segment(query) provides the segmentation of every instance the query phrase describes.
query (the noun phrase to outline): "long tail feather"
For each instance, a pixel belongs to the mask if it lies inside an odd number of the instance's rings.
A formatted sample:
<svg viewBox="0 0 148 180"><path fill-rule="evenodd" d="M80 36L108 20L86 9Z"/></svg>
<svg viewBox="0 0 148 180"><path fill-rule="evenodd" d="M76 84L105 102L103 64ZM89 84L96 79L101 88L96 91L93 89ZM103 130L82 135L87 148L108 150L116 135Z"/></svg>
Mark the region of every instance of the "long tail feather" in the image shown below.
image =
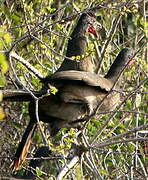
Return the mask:
<svg viewBox="0 0 148 180"><path fill-rule="evenodd" d="M15 155L14 158L14 159L10 166L11 167L13 171L18 170L20 169L22 165L26 158L27 154L28 151L30 146L32 137L37 126L37 123L33 122L29 122L29 123L26 129L24 134L23 135L21 142L20 142Z"/></svg>

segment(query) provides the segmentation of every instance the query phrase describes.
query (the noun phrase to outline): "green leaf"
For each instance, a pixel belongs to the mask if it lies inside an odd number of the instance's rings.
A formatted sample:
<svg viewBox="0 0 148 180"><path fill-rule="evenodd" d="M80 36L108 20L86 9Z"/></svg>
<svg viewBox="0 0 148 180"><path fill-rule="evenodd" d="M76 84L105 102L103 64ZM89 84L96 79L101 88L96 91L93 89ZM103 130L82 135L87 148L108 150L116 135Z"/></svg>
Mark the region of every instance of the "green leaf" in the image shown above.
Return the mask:
<svg viewBox="0 0 148 180"><path fill-rule="evenodd" d="M5 78L0 72L0 87L4 87L4 86L6 82Z"/></svg>
<svg viewBox="0 0 148 180"><path fill-rule="evenodd" d="M37 166L36 168L36 173L37 177L43 176L42 175L43 173L42 172Z"/></svg>
<svg viewBox="0 0 148 180"><path fill-rule="evenodd" d="M5 114L3 109L4 108L0 107L0 120L4 119L5 118Z"/></svg>
<svg viewBox="0 0 148 180"><path fill-rule="evenodd" d="M33 138L33 142L34 141L37 143L41 143L42 141L42 137L40 133L36 133Z"/></svg>
<svg viewBox="0 0 148 180"><path fill-rule="evenodd" d="M6 60L5 61L5 57L3 53L0 53L0 69L1 73L6 73L8 69L8 64Z"/></svg>

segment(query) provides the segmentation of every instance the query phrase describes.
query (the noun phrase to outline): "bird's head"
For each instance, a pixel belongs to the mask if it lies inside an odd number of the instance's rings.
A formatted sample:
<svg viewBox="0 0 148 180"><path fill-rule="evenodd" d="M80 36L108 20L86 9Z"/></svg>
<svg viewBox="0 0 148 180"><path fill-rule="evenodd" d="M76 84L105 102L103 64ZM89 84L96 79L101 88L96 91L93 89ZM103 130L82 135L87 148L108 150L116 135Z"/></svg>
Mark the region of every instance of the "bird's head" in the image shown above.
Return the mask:
<svg viewBox="0 0 148 180"><path fill-rule="evenodd" d="M83 13L78 21L77 26L75 28L74 33L77 34L81 33L84 34L87 32L88 32L96 36L97 32L96 34L96 29L101 26L97 21L95 17L92 13Z"/></svg>

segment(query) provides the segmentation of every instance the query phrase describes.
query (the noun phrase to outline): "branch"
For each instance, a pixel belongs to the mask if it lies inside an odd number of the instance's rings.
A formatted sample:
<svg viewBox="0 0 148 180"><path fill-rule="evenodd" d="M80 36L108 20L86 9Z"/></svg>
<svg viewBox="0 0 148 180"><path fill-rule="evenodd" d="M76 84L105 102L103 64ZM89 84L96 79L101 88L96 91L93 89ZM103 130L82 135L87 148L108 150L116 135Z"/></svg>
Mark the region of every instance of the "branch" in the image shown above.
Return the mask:
<svg viewBox="0 0 148 180"><path fill-rule="evenodd" d="M115 115L116 111L115 111L104 124L98 131L94 138L92 139L91 144L95 141L95 140L102 132L106 126L110 121L113 117ZM116 107L117 111L125 102L125 101L133 95L133 92L130 93L126 96L128 97L125 97L121 103ZM134 92L140 88L142 84L146 82L148 78L145 79L139 83L139 84L134 90Z"/></svg>
<svg viewBox="0 0 148 180"><path fill-rule="evenodd" d="M96 72L99 73L99 70L103 62L103 58L106 51L107 47L109 44L113 39L115 33L118 25L122 16L121 14L119 15L118 15L116 19L114 21L111 27L111 29L107 38L106 39L106 40L102 48L101 53L101 59L98 65Z"/></svg>
<svg viewBox="0 0 148 180"><path fill-rule="evenodd" d="M47 91L46 90L36 91L32 91L28 92L28 90L8 89L4 89L6 90L0 90L0 92L2 92L4 102L5 101L13 101L13 98L11 97L14 97L15 102L17 98L18 96L18 101L21 101L19 97L20 96L22 96L24 101L25 101L25 97L26 97L26 101L28 101L29 98L29 102L32 98L33 99L31 95L32 92L34 96L37 97L44 97L42 96L47 95ZM16 99L15 98L16 95Z"/></svg>
<svg viewBox="0 0 148 180"><path fill-rule="evenodd" d="M120 112L128 113L141 114L147 116L148 116L148 113L136 111L137 110L116 110L112 111L106 111L98 113L98 115L103 114L115 113Z"/></svg>
<svg viewBox="0 0 148 180"><path fill-rule="evenodd" d="M93 146L93 148L100 148L112 145L122 143L134 142L141 141L147 141L147 138L131 138L127 139L114 141L111 141L107 142L109 141L102 143L95 143Z"/></svg>
<svg viewBox="0 0 148 180"><path fill-rule="evenodd" d="M57 177L57 180L62 180L63 177L67 174L69 170L73 168L78 162L82 154L88 150L88 148L82 145L74 144L73 145L75 152L73 157L68 164L65 164L65 165L60 172Z"/></svg>
<svg viewBox="0 0 148 180"><path fill-rule="evenodd" d="M34 100L38 99L33 93L33 92L28 89L25 85L22 84L24 83L21 83L14 69L13 64L10 56L9 63L10 61L10 66L15 77L15 78L26 91L30 93L30 94L33 98Z"/></svg>
<svg viewBox="0 0 148 180"><path fill-rule="evenodd" d="M148 128L148 122L147 124L136 127L132 129L128 130L125 132L118 135L114 136L111 138L106 139L106 142L110 142L117 139L122 138L128 135L136 132L141 130L146 129Z"/></svg>
<svg viewBox="0 0 148 180"><path fill-rule="evenodd" d="M42 74L38 71L37 70L37 69L33 67L30 63L20 56L18 55L14 52L10 52L9 56L14 58L20 62L29 70L38 78L41 80L46 77L42 76Z"/></svg>
<svg viewBox="0 0 148 180"><path fill-rule="evenodd" d="M93 7L85 8L84 10L77 13L75 13L70 16L65 17L60 19L60 20L55 21L47 26L42 27L38 27L48 20L53 16L57 15L58 13L70 4L71 3L68 3L64 6L63 6L59 9L54 12L55 13L50 14L42 21L38 23L37 24L37 25L32 28L30 28L30 31L25 33L14 42L13 41L11 48L6 52L10 53L15 47L15 46L23 40L27 38L28 37L30 37L30 34L34 35L39 32L43 30L44 30L45 27L48 27L54 25L58 23L62 24L66 22L71 21L77 17L79 15L83 13L87 13L91 12L105 8L106 8L106 6L113 3L114 1L116 4L116 0L109 0L109 1L105 3L99 4ZM127 2L123 3L122 3L114 7L118 10L119 10L119 8L123 7L128 4L127 3Z"/></svg>
<svg viewBox="0 0 148 180"><path fill-rule="evenodd" d="M67 5L61 7L61 8L57 10L53 13L48 15L44 20L38 23L37 24L37 25L32 28L31 28L29 32L28 31L25 33L14 42L13 41L11 48L6 52L10 53L15 47L15 46L23 40L30 36L30 32L31 34L35 34L44 29L42 28L40 28L36 30L37 26L38 28L40 24L41 25L48 20L53 16L57 15L59 12L60 11L66 7L69 3L65 4ZM59 23L59 21L57 21L53 23L47 26L50 26L54 24Z"/></svg>
<svg viewBox="0 0 148 180"><path fill-rule="evenodd" d="M77 164L79 160L79 156L77 155L75 155L69 163L65 165L58 175L57 178L57 180L62 180L65 175L67 174L70 169L71 169Z"/></svg>

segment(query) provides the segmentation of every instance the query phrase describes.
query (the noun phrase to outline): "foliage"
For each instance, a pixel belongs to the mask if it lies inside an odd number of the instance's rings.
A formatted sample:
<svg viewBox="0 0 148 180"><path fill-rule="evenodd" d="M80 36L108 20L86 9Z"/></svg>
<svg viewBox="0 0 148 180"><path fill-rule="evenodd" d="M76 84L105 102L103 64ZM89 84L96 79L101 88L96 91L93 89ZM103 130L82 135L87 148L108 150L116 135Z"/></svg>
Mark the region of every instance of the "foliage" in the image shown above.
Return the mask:
<svg viewBox="0 0 148 180"><path fill-rule="evenodd" d="M80 138L77 130L72 130L62 129L52 141L47 126L43 125L46 139L54 154L60 155L61 160L48 160L43 169L36 168L35 174L39 177L45 177L51 179L57 176L63 166L69 164L70 160L65 158L73 153L73 143L77 143L82 144L90 148L87 153L83 153L80 159L79 164L65 175L65 179L80 179L83 175L83 179L96 179L93 177L98 177L98 179L133 179L139 178L144 179L148 169L146 149L146 141L132 141L132 139L147 137L148 133L147 129L142 130L129 134L128 130L147 124L147 101L148 97L147 92L148 86L146 82L147 75L146 74L148 58L148 51L146 43L148 36L147 31L148 27L147 18L142 4L138 3L118 0L108 4L103 8L95 10L98 22L102 24L102 28L98 30L99 37L96 40L93 36L89 38L89 48L87 54L91 53L94 60L100 63L99 73L103 75L106 73L111 63L118 53L124 47L131 47L136 50L136 57L137 61L134 66L127 69L122 83L122 96L127 95L133 91L135 92L125 101L120 109L113 115L110 113L101 115L98 119L92 119L86 125ZM14 51L22 57L42 74L44 75L52 74L60 65L64 57L68 38L75 24L75 18L71 17L72 14L82 11L91 7L95 7L99 4L108 2L99 0L95 1L88 0L86 1L75 0L77 1L53 0L44 1L40 0L28 0L16 1L0 0L0 25L0 56L0 87L10 88L14 89L15 80L14 79L14 72L8 76L13 78L7 78L6 73L8 70L8 63L3 52L10 50ZM8 165L22 134L29 119L27 108L28 104L15 103L7 104L3 106L6 110L7 119L0 124L3 129L1 143L1 153L5 160L1 164L0 176L12 176ZM41 86L40 80L17 59L12 58L12 67L15 71L17 77L23 86L32 90L39 90ZM37 133L31 146L37 148L43 145L41 133ZM118 140L113 138L123 133L127 133ZM0 107L0 119L4 118L4 113ZM50 92L55 94L57 90L51 87ZM104 122L110 120L103 129ZM102 128L101 133L96 137L98 131ZM124 143L125 139L131 139L131 141ZM115 22L119 17L119 21L116 27ZM100 143L108 143L112 143L104 146ZM136 89L143 80L145 81ZM99 53L95 53L97 48ZM7 81L7 86L4 82Z"/></svg>
<svg viewBox="0 0 148 180"><path fill-rule="evenodd" d="M3 49L9 45L11 41L11 37L9 33L7 31L5 26L0 26L0 87L3 87L5 84L5 80L4 75L8 70L8 64L5 57L4 53L2 53ZM0 120L4 119L5 118L5 114L1 106L0 107ZM0 103L2 100L2 94L0 91Z"/></svg>
<svg viewBox="0 0 148 180"><path fill-rule="evenodd" d="M11 41L11 37L10 35L7 31L6 27L4 26L0 26L0 87L4 86L5 81L4 77L4 73L6 73L8 69L8 64L6 60L5 55L1 52L5 49L4 48L8 47L8 45L9 45Z"/></svg>

